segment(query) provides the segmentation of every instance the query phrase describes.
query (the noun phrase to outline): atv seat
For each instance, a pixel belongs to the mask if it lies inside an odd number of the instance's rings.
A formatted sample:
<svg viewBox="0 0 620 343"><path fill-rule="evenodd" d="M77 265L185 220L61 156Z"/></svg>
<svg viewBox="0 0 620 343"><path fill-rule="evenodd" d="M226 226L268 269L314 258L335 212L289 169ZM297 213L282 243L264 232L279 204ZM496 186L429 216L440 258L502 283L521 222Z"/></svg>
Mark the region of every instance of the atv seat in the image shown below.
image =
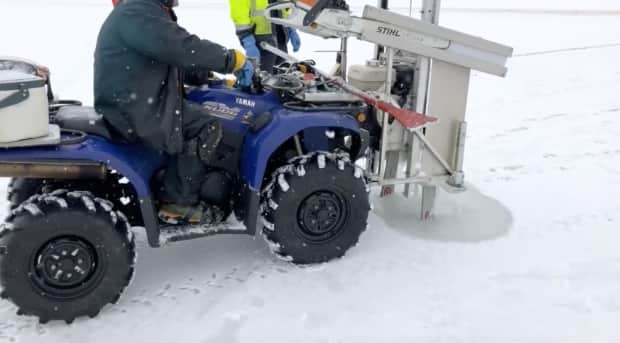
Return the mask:
<svg viewBox="0 0 620 343"><path fill-rule="evenodd" d="M101 115L95 112L94 108L81 106L66 106L59 109L55 117L55 121L61 128L81 131L90 134L102 137L112 141L112 135Z"/></svg>

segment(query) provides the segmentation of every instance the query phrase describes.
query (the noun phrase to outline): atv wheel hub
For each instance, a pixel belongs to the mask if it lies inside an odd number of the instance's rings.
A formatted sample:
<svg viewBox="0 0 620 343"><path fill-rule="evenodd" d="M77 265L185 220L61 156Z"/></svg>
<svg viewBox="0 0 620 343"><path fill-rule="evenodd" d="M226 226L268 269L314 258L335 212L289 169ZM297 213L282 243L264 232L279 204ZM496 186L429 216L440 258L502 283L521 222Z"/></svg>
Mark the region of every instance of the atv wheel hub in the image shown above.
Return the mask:
<svg viewBox="0 0 620 343"><path fill-rule="evenodd" d="M48 242L40 249L33 262L33 268L32 279L37 286L42 290L55 296L63 298L77 295L88 288L97 270L97 254L94 248L89 244L80 238L71 236L54 239Z"/></svg>
<svg viewBox="0 0 620 343"><path fill-rule="evenodd" d="M301 230L305 237L315 242L322 242L331 238L339 233L343 222L347 215L346 204L343 198L339 195L331 191L319 191L312 194L303 201L299 209L298 216L298 221L300 224Z"/></svg>

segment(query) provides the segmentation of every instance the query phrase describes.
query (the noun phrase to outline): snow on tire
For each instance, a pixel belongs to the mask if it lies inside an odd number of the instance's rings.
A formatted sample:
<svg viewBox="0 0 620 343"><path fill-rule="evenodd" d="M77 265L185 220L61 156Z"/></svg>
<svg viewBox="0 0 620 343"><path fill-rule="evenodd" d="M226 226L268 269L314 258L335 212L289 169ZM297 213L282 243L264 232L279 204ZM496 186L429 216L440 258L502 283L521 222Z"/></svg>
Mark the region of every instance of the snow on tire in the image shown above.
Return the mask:
<svg viewBox="0 0 620 343"><path fill-rule="evenodd" d="M40 192L42 188L45 184L45 180L38 179L22 178L12 178L8 186L7 196L7 200L9 204L9 209L12 210L18 207L21 203L25 201L33 195Z"/></svg>
<svg viewBox="0 0 620 343"><path fill-rule="evenodd" d="M289 164L277 169L272 176L272 180L262 192L263 228L262 232L274 252L279 256L298 264L306 264L326 262L343 256L347 250L356 245L362 232L365 230L370 209L366 183L347 156L329 153L315 153L293 159Z"/></svg>
<svg viewBox="0 0 620 343"><path fill-rule="evenodd" d="M82 316L95 317L107 303L115 303L133 276L136 253L134 239L126 218L119 212L114 212L110 202L95 198L88 192L56 191L50 194L35 195L15 209L9 216L4 230L0 232L0 281L2 288L1 297L12 301L18 308L18 314L37 316L42 324L51 320L63 320L70 324L75 318Z"/></svg>

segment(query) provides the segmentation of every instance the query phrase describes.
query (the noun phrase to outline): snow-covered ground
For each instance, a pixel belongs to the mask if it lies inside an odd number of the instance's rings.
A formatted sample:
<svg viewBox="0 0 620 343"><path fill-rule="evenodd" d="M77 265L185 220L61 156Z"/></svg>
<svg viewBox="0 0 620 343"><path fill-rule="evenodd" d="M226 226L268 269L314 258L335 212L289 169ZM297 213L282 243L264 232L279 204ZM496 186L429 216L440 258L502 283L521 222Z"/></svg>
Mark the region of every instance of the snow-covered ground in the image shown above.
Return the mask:
<svg viewBox="0 0 620 343"><path fill-rule="evenodd" d="M515 46L517 56L510 61L508 78L502 79L475 73L470 91L466 169L469 191L458 195L441 194L434 220L423 224L412 219L415 202L398 197L373 200L375 209L361 243L342 260L306 268L294 267L271 256L262 239L223 236L180 243L161 249L149 249L141 238L136 279L117 306L109 306L95 319L39 325L35 319L16 316L13 304L0 302L0 342L338 342L620 342L620 71L620 4L615 1L468 1L446 0L441 24ZM37 60L51 66L56 91L66 97L92 101L92 55L97 31L109 8L108 0L0 0L0 55L17 55ZM238 46L224 1L186 0L180 11L181 22L191 30L229 46ZM337 43L303 36L302 57L315 57L324 67L332 60L330 54L312 52L337 47ZM370 54L369 45L353 42L354 62L361 62ZM528 56L533 52L607 45L603 47ZM0 181L0 213L4 210L5 179ZM359 9L362 1L352 3Z"/></svg>

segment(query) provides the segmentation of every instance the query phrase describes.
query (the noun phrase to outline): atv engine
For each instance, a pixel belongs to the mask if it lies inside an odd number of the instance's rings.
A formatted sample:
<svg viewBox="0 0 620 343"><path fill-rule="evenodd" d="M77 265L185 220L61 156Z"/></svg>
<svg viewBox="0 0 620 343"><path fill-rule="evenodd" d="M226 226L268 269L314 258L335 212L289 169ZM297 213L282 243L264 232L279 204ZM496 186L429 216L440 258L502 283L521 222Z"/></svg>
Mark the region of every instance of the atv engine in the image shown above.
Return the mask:
<svg viewBox="0 0 620 343"><path fill-rule="evenodd" d="M338 111L347 110L355 114L360 126L369 132L370 136L369 146L378 151L381 137L382 114L372 107L368 106L357 97L343 90L332 81L325 78L313 70L316 61L308 60L297 63L285 62L277 66L274 75L262 71L259 77L261 88L277 92L282 99L284 107L295 110L310 112L315 111L334 110ZM385 66L378 61L371 61L366 65L352 66L349 77L352 84L361 89L370 92L383 93L386 70ZM394 65L394 81L390 88L395 103L402 107L410 100L414 80L415 66L410 63L399 63Z"/></svg>

